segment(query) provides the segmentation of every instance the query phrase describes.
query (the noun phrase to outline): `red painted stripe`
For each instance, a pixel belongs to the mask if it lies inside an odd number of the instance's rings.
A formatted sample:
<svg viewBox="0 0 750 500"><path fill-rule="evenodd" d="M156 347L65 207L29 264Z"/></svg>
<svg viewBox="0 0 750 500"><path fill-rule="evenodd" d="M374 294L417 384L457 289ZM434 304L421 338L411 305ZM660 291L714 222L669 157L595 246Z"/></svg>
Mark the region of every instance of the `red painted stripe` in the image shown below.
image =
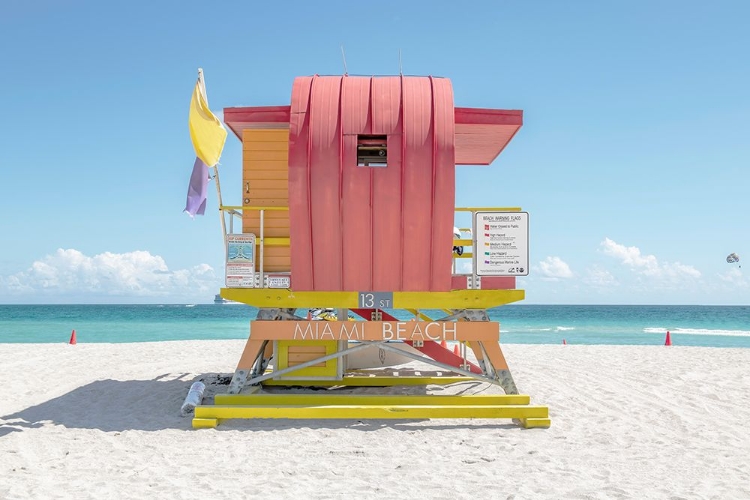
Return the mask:
<svg viewBox="0 0 750 500"><path fill-rule="evenodd" d="M340 204L341 182L341 139L339 102L340 104L340 77L317 77L312 82L310 127L311 147L308 167L311 198L311 217L314 290L341 290L342 281L341 262L341 223Z"/></svg>
<svg viewBox="0 0 750 500"><path fill-rule="evenodd" d="M430 84L428 78L403 78L403 132L404 154L402 166L403 183L402 190L403 258L402 264L403 290L418 291L430 290L431 267L430 250L432 227L432 164L433 158L432 143L433 139L431 102L432 98Z"/></svg>
<svg viewBox="0 0 750 500"><path fill-rule="evenodd" d="M371 193L371 168L357 167L357 134L368 134L370 127L370 79L358 77L342 78L341 112L342 120L341 125L343 133L341 156L342 160L341 211L343 290L355 291L360 290L372 290L372 276L370 262L372 262Z"/></svg>
<svg viewBox="0 0 750 500"><path fill-rule="evenodd" d="M311 202L308 181L309 111L310 93L312 77L301 77L295 79L293 84L290 120L289 153L289 170L288 179L289 195L291 258L291 271L294 278L294 290L313 290L312 261L312 241L310 207Z"/></svg>
<svg viewBox="0 0 750 500"><path fill-rule="evenodd" d="M431 274L430 291L447 291L451 290L452 247L455 201L455 169L453 92L450 80L442 78L432 79L433 119L433 191L431 257Z"/></svg>
<svg viewBox="0 0 750 500"><path fill-rule="evenodd" d="M401 217L401 171L402 157L401 153L402 143L400 130L401 124L401 102L400 79L397 77L373 78L371 103L372 115L372 133L379 135L388 134L388 166L384 168L372 168L372 177L372 289L376 291L401 290L402 246Z"/></svg>

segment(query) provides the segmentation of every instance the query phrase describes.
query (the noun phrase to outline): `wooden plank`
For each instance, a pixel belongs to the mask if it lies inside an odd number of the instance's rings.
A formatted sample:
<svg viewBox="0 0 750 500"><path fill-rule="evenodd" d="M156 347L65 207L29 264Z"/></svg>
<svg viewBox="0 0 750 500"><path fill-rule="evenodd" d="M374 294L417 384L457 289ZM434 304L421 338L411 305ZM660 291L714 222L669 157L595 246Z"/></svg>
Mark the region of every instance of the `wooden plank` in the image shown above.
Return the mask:
<svg viewBox="0 0 750 500"><path fill-rule="evenodd" d="M288 220L289 213L288 210L270 210L265 212L264 219L266 222L271 220L280 221ZM253 218L259 220L260 216L259 210L251 210L247 209L244 215L246 219Z"/></svg>
<svg viewBox="0 0 750 500"><path fill-rule="evenodd" d="M264 385L273 386L304 385L327 387L332 386L365 387L415 386L438 385L448 385L463 382L477 382L474 378L462 376L350 376L346 376L340 380L321 380L299 381L277 380L267 380L261 383Z"/></svg>
<svg viewBox="0 0 750 500"><path fill-rule="evenodd" d="M283 197L288 197L288 179L247 179L243 187L245 188L244 195L252 194L252 190L279 190L284 192Z"/></svg>
<svg viewBox="0 0 750 500"><path fill-rule="evenodd" d="M288 151L288 141L268 141L262 140L258 141L254 140L248 140L243 142L243 152L248 151L257 151L261 150L270 151Z"/></svg>
<svg viewBox="0 0 750 500"><path fill-rule="evenodd" d="M288 169L282 168L263 169L263 168L248 167L243 169L243 176L244 182L252 182L258 180L269 180L274 179L283 180L288 182Z"/></svg>
<svg viewBox="0 0 750 500"><path fill-rule="evenodd" d="M267 260L268 257L289 257L290 253L290 246L269 246L264 248L264 256ZM258 247L256 245L256 251L259 251Z"/></svg>
<svg viewBox="0 0 750 500"><path fill-rule="evenodd" d="M250 170L248 169L261 170L265 169L268 170L288 170L288 162L281 160L255 160L243 159L243 170Z"/></svg>
<svg viewBox="0 0 750 500"><path fill-rule="evenodd" d="M280 189L259 189L254 187L251 182L249 191L244 189L243 197L248 197L254 205L255 200L265 199L286 200L289 198L288 189L284 188Z"/></svg>
<svg viewBox="0 0 750 500"><path fill-rule="evenodd" d="M319 406L290 405L268 406L251 406L218 405L196 407L196 418L216 418L220 419L239 418L341 419L419 419L444 418L548 418L548 408L539 406L513 405L379 405L341 405Z"/></svg>
<svg viewBox="0 0 750 500"><path fill-rule="evenodd" d="M551 420L548 418L526 418L521 420L521 425L525 428L549 428L551 425Z"/></svg>
<svg viewBox="0 0 750 500"><path fill-rule="evenodd" d="M279 227L269 226L267 222L264 228L264 235L266 238L275 237L289 237L289 229L288 224ZM258 225L243 225L243 233L254 233L257 237L260 233Z"/></svg>
<svg viewBox="0 0 750 500"><path fill-rule="evenodd" d="M289 138L289 129L244 129L242 134L243 138L243 143L247 142L288 142Z"/></svg>
<svg viewBox="0 0 750 500"><path fill-rule="evenodd" d="M275 340L363 340L378 341L384 340L423 341L438 341L473 340L494 342L496 346L499 339L499 322L387 321L270 321L256 320L252 322L252 335L254 339Z"/></svg>
<svg viewBox="0 0 750 500"><path fill-rule="evenodd" d="M290 258L287 256L270 256L268 255L264 257L264 272L272 271L276 272L281 271L290 271ZM259 269L259 263L256 263L256 269L260 270Z"/></svg>
<svg viewBox="0 0 750 500"><path fill-rule="evenodd" d="M192 423L192 427L195 429L210 428L214 428L218 426L219 421L215 418L193 418Z"/></svg>
<svg viewBox="0 0 750 500"><path fill-rule="evenodd" d="M418 292L394 291L393 308L400 309L418 308L423 309L486 309L524 300L525 290L515 290L454 290L450 292ZM221 288L222 297L258 307L319 307L322 303L328 307L354 309L359 307L359 294L355 291L308 291L296 289L293 293L288 290L237 288Z"/></svg>
<svg viewBox="0 0 750 500"><path fill-rule="evenodd" d="M450 405L528 405L530 401L530 395L491 395L487 394L469 395L424 395L420 394L408 395L404 394L394 395L346 394L331 395L327 394L271 394L258 393L254 394L217 394L214 400L215 404L220 405L347 405Z"/></svg>
<svg viewBox="0 0 750 500"><path fill-rule="evenodd" d="M289 220L288 211L278 210L269 210L264 212L264 225L272 224L272 227L281 227L282 223L288 225ZM244 221L253 222L259 227L260 219L260 210L248 210L245 211Z"/></svg>
<svg viewBox="0 0 750 500"><path fill-rule="evenodd" d="M290 367L299 365L310 361L316 358L321 356L308 355L296 354L289 354L287 360L287 366ZM324 368L327 366L325 361L312 365L307 366L310 368Z"/></svg>
<svg viewBox="0 0 750 500"><path fill-rule="evenodd" d="M288 163L288 151L277 151L255 150L251 149L243 152L243 161L283 161Z"/></svg>
<svg viewBox="0 0 750 500"><path fill-rule="evenodd" d="M325 355L326 351L326 345L288 345L287 348L287 352L296 354L305 353L309 353L314 354L320 356Z"/></svg>
<svg viewBox="0 0 750 500"><path fill-rule="evenodd" d="M288 207L288 198L259 198L255 199L250 199L250 206L275 207Z"/></svg>
<svg viewBox="0 0 750 500"><path fill-rule="evenodd" d="M268 230L270 228L277 228L284 229L284 228L288 230L289 226L289 219L278 219L264 218L264 230ZM249 227L254 227L259 229L260 225L259 221L259 217L249 218L244 219L244 223ZM271 236L267 233L264 233L266 237ZM285 236L288 238L289 237L288 232Z"/></svg>
<svg viewBox="0 0 750 500"><path fill-rule="evenodd" d="M250 370L253 364L260 353L262 346L262 341L252 338L248 338L242 354L235 370Z"/></svg>
<svg viewBox="0 0 750 500"><path fill-rule="evenodd" d="M290 256L290 249L289 245L274 245L272 246L265 246L264 251L266 252L266 256ZM278 238L279 241L282 241L286 238Z"/></svg>

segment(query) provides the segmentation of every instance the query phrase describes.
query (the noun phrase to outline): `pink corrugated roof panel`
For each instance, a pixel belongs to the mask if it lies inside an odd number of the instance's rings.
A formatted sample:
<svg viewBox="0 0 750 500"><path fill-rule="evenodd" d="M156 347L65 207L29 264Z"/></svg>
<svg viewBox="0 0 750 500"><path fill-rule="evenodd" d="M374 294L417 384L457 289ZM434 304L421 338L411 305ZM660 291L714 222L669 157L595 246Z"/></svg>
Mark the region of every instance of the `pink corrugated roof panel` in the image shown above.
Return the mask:
<svg viewBox="0 0 750 500"><path fill-rule="evenodd" d="M291 251L294 290L382 290L447 291L451 289L451 268L455 187L454 113L452 88L449 80L429 77L314 77L295 78L290 111L290 143L289 166ZM357 138L373 135L387 135L387 167L357 166Z"/></svg>

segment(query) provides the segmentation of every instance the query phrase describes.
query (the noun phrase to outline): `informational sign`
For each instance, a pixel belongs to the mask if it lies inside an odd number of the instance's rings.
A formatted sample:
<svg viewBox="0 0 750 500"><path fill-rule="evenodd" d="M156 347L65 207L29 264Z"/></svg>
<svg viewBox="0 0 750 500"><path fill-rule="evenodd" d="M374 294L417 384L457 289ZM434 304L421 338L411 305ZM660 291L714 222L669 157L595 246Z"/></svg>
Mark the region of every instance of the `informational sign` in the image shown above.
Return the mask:
<svg viewBox="0 0 750 500"><path fill-rule="evenodd" d="M266 285L268 288L281 289L286 289L290 288L290 276L284 275L267 275L266 278Z"/></svg>
<svg viewBox="0 0 750 500"><path fill-rule="evenodd" d="M225 269L225 283L227 288L251 288L255 287L255 235L251 233L247 234L227 234L227 251Z"/></svg>
<svg viewBox="0 0 750 500"><path fill-rule="evenodd" d="M526 276L529 272L529 216L527 212L477 212L475 216L474 267L478 276Z"/></svg>

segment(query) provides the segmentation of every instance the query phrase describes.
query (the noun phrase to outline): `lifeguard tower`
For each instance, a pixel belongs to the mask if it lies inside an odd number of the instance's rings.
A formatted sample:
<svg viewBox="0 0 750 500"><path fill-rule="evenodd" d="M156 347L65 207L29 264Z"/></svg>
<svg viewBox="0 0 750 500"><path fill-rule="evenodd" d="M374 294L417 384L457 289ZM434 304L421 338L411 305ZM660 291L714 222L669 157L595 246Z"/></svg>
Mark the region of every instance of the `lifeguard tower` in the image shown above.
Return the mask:
<svg viewBox="0 0 750 500"><path fill-rule="evenodd" d="M289 106L224 108L224 121L243 143L242 206L221 206L222 216L228 216L226 282L220 296L259 308L226 394L217 394L213 404L196 407L193 427L213 427L227 418L351 418L356 419L509 418L526 427L549 427L548 407L530 405L530 397L519 393L499 343L499 323L490 320L486 309L522 300L525 292L516 288L516 276L528 274L528 215L519 208L455 207L455 167L462 165L488 165L499 155L522 125L522 111L455 107L449 78L402 76L315 76L295 78ZM352 395L329 390L306 394L278 393L278 385L340 387L448 384L475 379L500 386L505 394L453 396L431 395ZM434 365L439 371L382 375L352 367L353 354L366 350ZM325 308L334 314L329 322L309 317L311 308ZM471 217L471 226L454 233L457 212ZM234 219L241 219L241 232L235 232ZM472 266L456 265L462 258Z"/></svg>

